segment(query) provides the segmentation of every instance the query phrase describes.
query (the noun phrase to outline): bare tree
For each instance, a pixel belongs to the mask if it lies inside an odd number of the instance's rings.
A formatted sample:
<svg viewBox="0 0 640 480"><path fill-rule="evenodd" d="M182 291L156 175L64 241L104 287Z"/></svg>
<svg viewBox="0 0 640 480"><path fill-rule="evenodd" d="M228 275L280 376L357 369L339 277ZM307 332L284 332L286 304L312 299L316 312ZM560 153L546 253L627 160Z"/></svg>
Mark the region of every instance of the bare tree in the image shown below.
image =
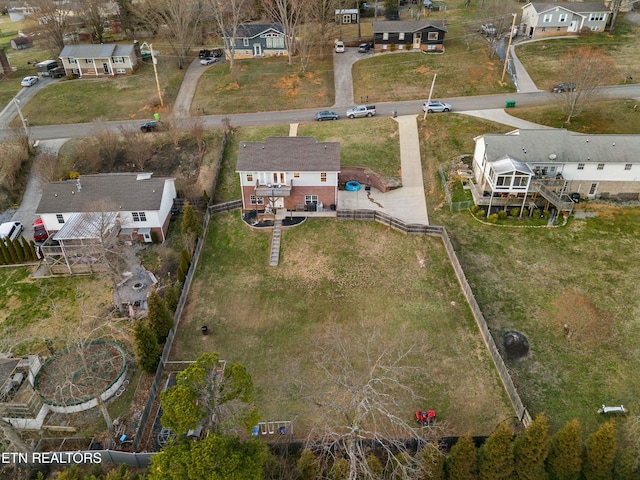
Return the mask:
<svg viewBox="0 0 640 480"><path fill-rule="evenodd" d="M414 346L404 349L391 345L379 333L361 325L362 335L357 336L363 340L361 345L348 344L336 329L329 330L315 357L321 376L314 378L314 391L323 391L321 399L307 396L321 411L314 417L321 420L311 429L308 440L308 447L319 454L326 466L344 457L349 465L349 480L360 478L375 478L366 459L373 448L383 453L388 468L407 478L421 468L420 461L408 452L407 440L413 440L419 445L424 445L429 439L441 436L443 427L419 428L407 423L405 417L398 415L400 404L407 399L414 399L417 405L423 400L409 384L411 379L427 373L420 367L411 364Z"/></svg>
<svg viewBox="0 0 640 480"><path fill-rule="evenodd" d="M133 39L135 34L136 28L141 22L141 20L138 16L136 11L133 6L133 0L116 0L118 7L118 17L121 28L124 30L128 39Z"/></svg>
<svg viewBox="0 0 640 480"><path fill-rule="evenodd" d="M225 48L230 65L230 70L233 72L235 64L235 43L240 25L248 20L250 12L250 0L209 0L209 4L213 18L225 40Z"/></svg>
<svg viewBox="0 0 640 480"><path fill-rule="evenodd" d="M42 183L47 183L52 182L58 179L57 164L57 156L51 153L46 152L38 155L35 165L35 170L36 174Z"/></svg>
<svg viewBox="0 0 640 480"><path fill-rule="evenodd" d="M176 59L178 67L182 69L189 57L192 48L201 41L201 32L202 6L199 0L147 0L139 5L142 16L152 28L159 29L159 33L167 40Z"/></svg>
<svg viewBox="0 0 640 480"><path fill-rule="evenodd" d="M567 124L571 123L572 118L580 114L586 105L598 96L598 87L606 83L615 68L612 61L599 50L588 48L582 48L567 56L563 63L564 67L564 76L563 81L570 85L569 91L558 94L560 104L565 115Z"/></svg>
<svg viewBox="0 0 640 480"><path fill-rule="evenodd" d="M149 159L151 146L147 134L136 128L128 128L121 125L120 130L125 144L124 153L127 163L135 166L140 171L144 171L144 167L147 160Z"/></svg>
<svg viewBox="0 0 640 480"><path fill-rule="evenodd" d="M104 43L104 39L106 16L106 12L104 8L104 2L101 0L84 0L81 4L79 15L91 32L92 40L97 43Z"/></svg>
<svg viewBox="0 0 640 480"><path fill-rule="evenodd" d="M297 30L302 18L302 13L307 7L305 0L262 0L263 5L268 15L275 21L281 24L284 34L284 41L288 56L288 64L293 65L293 59L296 49L296 38Z"/></svg>
<svg viewBox="0 0 640 480"><path fill-rule="evenodd" d="M310 3L305 10L307 13L307 27L315 24L315 32L321 46L325 46L330 42L331 38L334 34L336 28L335 17L335 10L340 6L340 0L318 0ZM322 50L324 56L324 47ZM307 33L311 33L309 30Z"/></svg>
<svg viewBox="0 0 640 480"><path fill-rule="evenodd" d="M38 5L40 9L37 15L41 30L44 32L47 43L47 48L53 56L57 57L64 47L64 37L69 27L70 13L63 2L59 2L55 0L39 0Z"/></svg>
<svg viewBox="0 0 640 480"><path fill-rule="evenodd" d="M99 155L103 165L103 167L107 172L113 169L117 160L121 153L120 138L117 132L109 127L104 120L99 119L94 122L94 135L98 145Z"/></svg>

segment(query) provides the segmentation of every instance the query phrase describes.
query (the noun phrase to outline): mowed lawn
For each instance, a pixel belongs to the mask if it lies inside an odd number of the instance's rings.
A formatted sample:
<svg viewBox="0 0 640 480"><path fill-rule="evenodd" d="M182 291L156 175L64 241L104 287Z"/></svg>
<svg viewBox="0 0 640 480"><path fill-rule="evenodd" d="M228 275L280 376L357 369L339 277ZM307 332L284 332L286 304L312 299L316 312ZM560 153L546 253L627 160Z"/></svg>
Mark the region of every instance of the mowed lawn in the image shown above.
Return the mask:
<svg viewBox="0 0 640 480"><path fill-rule="evenodd" d="M401 351L412 350L402 364L420 369L412 375L411 386L425 399L421 404L402 392L394 392L398 415L412 422L415 409L434 408L447 434L489 434L500 421L514 414L459 287L441 241L435 237L407 236L373 222L339 222L333 219L311 221L284 231L279 266L268 266L271 231L254 230L242 222L237 212L212 218L189 297L180 325L172 354L172 360L193 360L204 352L217 351L225 360L244 364L252 375L258 391L257 402L263 421L294 420L297 437L302 437L319 417L314 404L301 398L302 394L329 401L321 385L327 381L316 362L318 356L324 355L324 362L340 362L330 347L330 338L341 338L352 353L365 350L364 345L373 338L382 338L371 347L373 355L385 348ZM211 333L204 337L199 330L205 324ZM425 260L426 268L420 268L420 258Z"/></svg>

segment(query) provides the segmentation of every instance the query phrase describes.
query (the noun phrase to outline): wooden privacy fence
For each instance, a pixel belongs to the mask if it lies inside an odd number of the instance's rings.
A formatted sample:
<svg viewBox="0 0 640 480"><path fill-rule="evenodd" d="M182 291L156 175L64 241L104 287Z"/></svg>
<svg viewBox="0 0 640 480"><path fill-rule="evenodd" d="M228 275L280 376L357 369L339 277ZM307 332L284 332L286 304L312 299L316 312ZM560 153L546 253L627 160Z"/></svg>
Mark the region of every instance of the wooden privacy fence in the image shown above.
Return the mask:
<svg viewBox="0 0 640 480"><path fill-rule="evenodd" d="M532 420L518 393L504 361L490 332L489 328L477 302L446 231L443 226L438 226L415 224L408 224L382 212L371 210L339 210L336 217L341 220L373 220L407 234L426 234L439 236L442 240L457 278L479 329L484 342L490 354L515 411L521 422L528 427Z"/></svg>

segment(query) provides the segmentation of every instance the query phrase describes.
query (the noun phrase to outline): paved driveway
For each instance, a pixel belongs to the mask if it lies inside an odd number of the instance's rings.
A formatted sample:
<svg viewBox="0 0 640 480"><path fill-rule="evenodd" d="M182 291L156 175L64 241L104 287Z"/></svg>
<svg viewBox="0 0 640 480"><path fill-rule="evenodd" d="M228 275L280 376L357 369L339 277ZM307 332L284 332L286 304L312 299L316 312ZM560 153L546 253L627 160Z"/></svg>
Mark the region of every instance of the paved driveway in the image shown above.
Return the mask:
<svg viewBox="0 0 640 480"><path fill-rule="evenodd" d="M344 116L346 110L359 102L354 102L353 93L352 68L353 64L362 59L373 55L367 54L359 53L355 47L345 48L345 53L333 53L334 57L334 72L335 94L335 102L333 107L339 115Z"/></svg>

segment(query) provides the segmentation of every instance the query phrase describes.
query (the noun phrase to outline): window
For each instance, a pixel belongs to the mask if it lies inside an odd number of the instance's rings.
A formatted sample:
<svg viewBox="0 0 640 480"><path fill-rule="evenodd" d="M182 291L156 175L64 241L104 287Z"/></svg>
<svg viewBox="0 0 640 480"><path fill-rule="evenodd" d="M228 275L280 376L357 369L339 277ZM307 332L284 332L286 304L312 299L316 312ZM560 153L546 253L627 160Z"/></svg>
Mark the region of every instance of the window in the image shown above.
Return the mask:
<svg viewBox="0 0 640 480"><path fill-rule="evenodd" d="M597 189L598 184L596 183L592 183L589 191L589 195L594 195Z"/></svg>
<svg viewBox="0 0 640 480"><path fill-rule="evenodd" d="M542 33L546 32L546 27L542 27L541 30Z"/></svg>
<svg viewBox="0 0 640 480"><path fill-rule="evenodd" d="M584 170L585 164L583 163L579 163L577 167L578 170Z"/></svg>
<svg viewBox="0 0 640 480"><path fill-rule="evenodd" d="M122 74L126 73L126 69L122 68L118 68L117 70L116 68L116 73L121 74Z"/></svg>
<svg viewBox="0 0 640 480"><path fill-rule="evenodd" d="M344 15L343 16L343 24L350 24L351 22L351 16L350 14L346 14Z"/></svg>
<svg viewBox="0 0 640 480"><path fill-rule="evenodd" d="M300 178L300 172L294 172L294 178Z"/></svg>
<svg viewBox="0 0 640 480"><path fill-rule="evenodd" d="M431 51L432 50L436 50L436 45L428 45L427 48L427 50Z"/></svg>
<svg viewBox="0 0 640 480"><path fill-rule="evenodd" d="M250 203L253 205L264 205L264 197L256 197L255 195L251 195L250 198Z"/></svg>
<svg viewBox="0 0 640 480"><path fill-rule="evenodd" d="M125 63L124 58L125 57L119 56L115 57L112 57L113 63Z"/></svg>
<svg viewBox="0 0 640 480"><path fill-rule="evenodd" d="M93 63L92 59L85 59L85 63L88 64L93 64Z"/></svg>
<svg viewBox="0 0 640 480"><path fill-rule="evenodd" d="M405 39L405 34L404 32L400 32L399 35L399 41L404 41Z"/></svg>
<svg viewBox="0 0 640 480"><path fill-rule="evenodd" d="M65 222L64 218L62 214L56 214L56 217L59 224L64 224Z"/></svg>
<svg viewBox="0 0 640 480"><path fill-rule="evenodd" d="M599 163L597 167L597 170L603 170L604 168L604 163Z"/></svg>
<svg viewBox="0 0 640 480"><path fill-rule="evenodd" d="M545 14L543 18L543 23L550 23L552 19L552 14Z"/></svg>
<svg viewBox="0 0 640 480"><path fill-rule="evenodd" d="M596 13L591 13L589 17L589 21L604 21L605 17L605 13L603 12L600 12Z"/></svg>
<svg viewBox="0 0 640 480"><path fill-rule="evenodd" d="M439 36L438 32L428 32L428 40L431 41L438 40Z"/></svg>
<svg viewBox="0 0 640 480"><path fill-rule="evenodd" d="M136 222L146 222L146 216L145 212L132 212L133 221Z"/></svg>
<svg viewBox="0 0 640 480"><path fill-rule="evenodd" d="M528 182L528 177L524 176L515 176L514 179L513 183L513 187L518 187L522 188L527 186Z"/></svg>
<svg viewBox="0 0 640 480"><path fill-rule="evenodd" d="M249 39L247 38L243 38L243 46L249 46Z"/></svg>
<svg viewBox="0 0 640 480"><path fill-rule="evenodd" d="M560 14L559 18L559 22L566 22L568 17L568 14Z"/></svg>
<svg viewBox="0 0 640 480"><path fill-rule="evenodd" d="M559 32L561 31L561 27L556 27L556 31Z"/></svg>
<svg viewBox="0 0 640 480"><path fill-rule="evenodd" d="M626 164L625 166L625 170L631 170L632 166L632 164Z"/></svg>
<svg viewBox="0 0 640 480"><path fill-rule="evenodd" d="M591 29L589 30L594 31L598 31L600 30L600 26L593 26L589 28Z"/></svg>
<svg viewBox="0 0 640 480"><path fill-rule="evenodd" d="M248 182L253 182L253 174L249 173L246 176L247 183Z"/></svg>
<svg viewBox="0 0 640 480"><path fill-rule="evenodd" d="M327 176L326 172L321 172L320 176L321 182L326 182L327 180Z"/></svg>
<svg viewBox="0 0 640 480"><path fill-rule="evenodd" d="M68 62L71 64L76 64L77 62L78 61L74 58L70 57L69 59L68 57Z"/></svg>
<svg viewBox="0 0 640 480"><path fill-rule="evenodd" d="M318 196L316 195L305 195L305 203L318 203Z"/></svg>
<svg viewBox="0 0 640 480"><path fill-rule="evenodd" d="M270 34L272 35L266 35L266 48L284 48L284 37L273 34Z"/></svg>
<svg viewBox="0 0 640 480"><path fill-rule="evenodd" d="M388 40L389 38L389 34L388 32L384 32L383 35L383 40Z"/></svg>

